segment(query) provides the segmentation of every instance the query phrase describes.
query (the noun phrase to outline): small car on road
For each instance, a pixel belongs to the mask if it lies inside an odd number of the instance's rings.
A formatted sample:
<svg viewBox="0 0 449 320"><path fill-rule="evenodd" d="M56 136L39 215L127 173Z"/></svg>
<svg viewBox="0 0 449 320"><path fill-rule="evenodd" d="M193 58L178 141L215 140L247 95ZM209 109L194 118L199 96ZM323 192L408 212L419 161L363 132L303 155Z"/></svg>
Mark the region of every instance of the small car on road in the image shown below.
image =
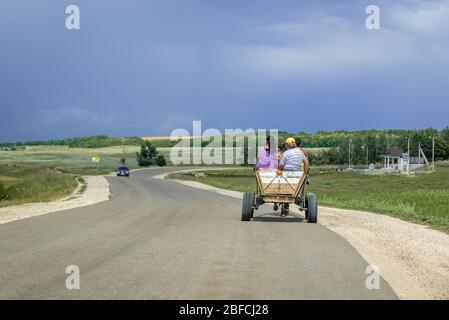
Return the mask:
<svg viewBox="0 0 449 320"><path fill-rule="evenodd" d="M129 168L125 166L121 166L117 169L116 174L117 172L117 176L124 176L129 177L130 175Z"/></svg>

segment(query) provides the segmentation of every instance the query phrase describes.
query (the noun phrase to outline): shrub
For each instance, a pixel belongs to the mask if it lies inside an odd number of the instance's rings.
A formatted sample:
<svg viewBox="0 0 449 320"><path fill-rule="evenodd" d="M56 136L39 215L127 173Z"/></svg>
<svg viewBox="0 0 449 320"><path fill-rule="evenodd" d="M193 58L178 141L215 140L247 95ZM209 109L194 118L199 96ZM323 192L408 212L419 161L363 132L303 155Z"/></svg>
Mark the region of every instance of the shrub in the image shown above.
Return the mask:
<svg viewBox="0 0 449 320"><path fill-rule="evenodd" d="M143 167L147 167L151 165L155 165L156 164L160 166L164 166L166 163L165 158L161 155L160 155L156 149L156 147L152 145L153 144L149 141L144 141L141 145L141 151L136 153L136 159L139 166Z"/></svg>
<svg viewBox="0 0 449 320"><path fill-rule="evenodd" d="M166 161L164 156L160 154L156 156L155 162L156 164L161 167L166 165Z"/></svg>
<svg viewBox="0 0 449 320"><path fill-rule="evenodd" d="M0 181L0 201L3 200L8 200L9 198L8 191Z"/></svg>

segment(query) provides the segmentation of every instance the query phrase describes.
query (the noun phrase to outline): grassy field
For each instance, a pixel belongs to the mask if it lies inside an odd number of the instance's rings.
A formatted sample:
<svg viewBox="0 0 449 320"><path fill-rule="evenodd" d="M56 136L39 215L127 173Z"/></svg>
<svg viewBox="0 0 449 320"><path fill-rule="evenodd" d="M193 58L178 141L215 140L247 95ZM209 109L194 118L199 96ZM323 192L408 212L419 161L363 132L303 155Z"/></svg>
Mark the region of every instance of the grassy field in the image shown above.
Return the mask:
<svg viewBox="0 0 449 320"><path fill-rule="evenodd" d="M312 170L311 177L311 184L307 187L307 191L316 193L321 205L340 208L357 209L386 214L406 220L427 225L449 233L449 163L439 163L436 173L426 173L411 175L403 175L395 174L376 176L359 175L355 173L346 173L323 171L321 174L319 169ZM194 173L178 174L171 174L171 178L199 181L208 184L222 188L240 191L255 190L256 184L252 169L243 168L234 170L220 171L205 171L206 177L196 177Z"/></svg>
<svg viewBox="0 0 449 320"><path fill-rule="evenodd" d="M11 151L0 151L0 164L4 164L21 166L21 165L38 167L54 169L66 173L89 175L90 174L103 174L116 170L120 163L120 159L123 155L121 147L89 148L69 148L66 146L28 146L25 150ZM137 146L127 146L127 161L130 168L137 168L135 153L141 148ZM101 162L97 165L91 161L92 156L101 156Z"/></svg>
<svg viewBox="0 0 449 320"><path fill-rule="evenodd" d="M31 166L21 165L19 166L15 165L1 164L0 167L1 172L0 177L0 207L25 203L49 201L59 199L71 194L77 185L76 176L74 175L61 173L55 170Z"/></svg>
<svg viewBox="0 0 449 320"><path fill-rule="evenodd" d="M65 146L28 146L25 150L9 151L0 151L0 207L25 203L50 201L62 198L71 194L77 185L76 179L81 175L106 174L116 169L120 163L120 159L123 155L121 147L110 147L94 149L80 148L69 148ZM130 168L137 168L135 153L140 147L130 145L127 149L128 156L127 161ZM91 161L92 156L101 156L101 162L97 165Z"/></svg>
<svg viewBox="0 0 449 320"><path fill-rule="evenodd" d="M77 186L76 178L82 175L89 175L106 174L117 169L123 154L122 146L116 146L100 148L70 148L66 146L28 146L24 148L19 148L15 151L0 150L0 207L31 202L51 201L70 195ZM126 158L127 166L131 169L139 168L136 162L136 152L140 150L140 146L126 146ZM158 148L159 152L169 161L170 148ZM100 156L101 160L99 164L92 163L92 156Z"/></svg>

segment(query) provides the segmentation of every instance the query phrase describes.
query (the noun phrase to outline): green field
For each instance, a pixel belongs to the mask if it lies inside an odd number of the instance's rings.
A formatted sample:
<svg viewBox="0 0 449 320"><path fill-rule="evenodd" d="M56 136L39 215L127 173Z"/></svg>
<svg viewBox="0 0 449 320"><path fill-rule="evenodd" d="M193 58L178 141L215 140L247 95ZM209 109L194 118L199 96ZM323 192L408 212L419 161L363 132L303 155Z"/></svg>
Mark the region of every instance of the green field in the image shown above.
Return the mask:
<svg viewBox="0 0 449 320"><path fill-rule="evenodd" d="M377 176L359 175L355 173L347 173L323 171L322 173L316 168L311 171L311 184L307 187L307 191L317 193L320 205L340 208L357 209L386 214L406 220L427 225L449 233L449 163L440 162L435 173L425 173L410 175L393 174ZM255 190L256 184L253 171L249 168L221 171L205 171L206 177L197 177L194 173L172 174L171 178L199 181L217 187L239 191Z"/></svg>
<svg viewBox="0 0 449 320"><path fill-rule="evenodd" d="M122 148L118 146L101 148L70 148L66 146L27 146L25 150L9 151L0 150L0 207L31 202L44 202L62 198L71 194L77 186L76 178L82 175L88 175L105 174L115 170L120 164L120 159L123 154ZM140 147L130 145L127 149L127 163L131 169L137 168L135 153ZM91 161L92 156L101 156L101 164L96 164Z"/></svg>
<svg viewBox="0 0 449 320"><path fill-rule="evenodd" d="M97 148L71 148L67 146L26 146L25 148L21 147L16 150L0 150L0 206L6 206L31 202L49 201L70 195L77 186L76 178L82 175L91 175L106 174L116 170L120 164L120 160L123 156L123 146L116 146ZM126 146L126 164L131 169L139 168L136 161L136 152L140 151L140 146ZM169 162L170 154L170 147L161 147L157 149ZM92 162L92 156L100 156L102 161L98 164Z"/></svg>
<svg viewBox="0 0 449 320"><path fill-rule="evenodd" d="M76 176L71 174L64 174L55 170L38 167L22 165L15 165L1 164L0 167L1 172L0 177L0 207L26 203L51 201L62 198L71 194L77 185Z"/></svg>
<svg viewBox="0 0 449 320"><path fill-rule="evenodd" d="M66 173L89 175L92 174L103 174L108 173L116 169L120 163L120 159L123 155L122 148L118 146L101 148L70 148L66 146L28 146L25 150L9 151L0 151L0 164L33 166L54 169ZM127 163L130 168L137 168L135 153L141 148L137 146L127 146ZM98 165L91 161L92 156L101 156L101 161Z"/></svg>

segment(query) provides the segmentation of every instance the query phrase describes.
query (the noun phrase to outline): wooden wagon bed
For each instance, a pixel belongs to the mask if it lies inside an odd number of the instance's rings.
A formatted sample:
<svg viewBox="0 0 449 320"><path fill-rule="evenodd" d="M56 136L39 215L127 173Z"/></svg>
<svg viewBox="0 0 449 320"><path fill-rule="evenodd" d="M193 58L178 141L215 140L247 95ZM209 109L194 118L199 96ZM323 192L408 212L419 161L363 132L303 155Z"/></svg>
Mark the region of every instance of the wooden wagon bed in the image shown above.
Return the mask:
<svg viewBox="0 0 449 320"><path fill-rule="evenodd" d="M298 171L283 171L282 175L278 175L276 170L271 169L261 170L256 170L256 177L258 185L259 193L263 198L265 203L275 202L294 203L296 198L304 185L307 176L302 172Z"/></svg>

